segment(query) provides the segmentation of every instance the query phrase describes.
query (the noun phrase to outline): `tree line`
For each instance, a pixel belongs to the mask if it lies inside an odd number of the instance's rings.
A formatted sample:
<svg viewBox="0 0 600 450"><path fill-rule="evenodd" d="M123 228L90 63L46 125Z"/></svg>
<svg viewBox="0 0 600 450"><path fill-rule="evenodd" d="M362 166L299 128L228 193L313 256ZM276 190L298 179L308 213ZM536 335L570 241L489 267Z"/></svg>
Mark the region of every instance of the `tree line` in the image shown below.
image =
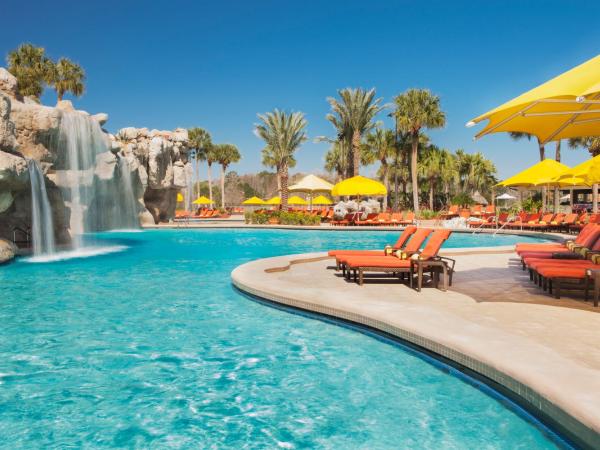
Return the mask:
<svg viewBox="0 0 600 450"><path fill-rule="evenodd" d="M423 203L431 209L442 206L458 195L462 198L469 197L477 191L487 195L496 181L494 164L480 153L468 154L460 149L454 153L433 144L424 131L444 127L446 119L440 105L440 98L425 89L410 89L394 97L392 105L382 105L382 99L376 97L376 89L349 88L338 91L338 98L327 98L331 111L325 118L335 127L333 137L320 136L315 138L315 142L327 142L332 145L325 156L325 170L335 175L338 180L359 175L360 167L379 162L378 176L388 189L388 195L384 199L384 207L403 208L411 206L417 213ZM306 131L307 122L302 112L284 112L276 109L272 112L257 115L261 122L255 126L255 134L266 143L262 151L263 164L276 170L283 208L286 208L288 172L296 164L295 153L308 138ZM376 117L385 110L393 120L395 127L387 130Z"/></svg>

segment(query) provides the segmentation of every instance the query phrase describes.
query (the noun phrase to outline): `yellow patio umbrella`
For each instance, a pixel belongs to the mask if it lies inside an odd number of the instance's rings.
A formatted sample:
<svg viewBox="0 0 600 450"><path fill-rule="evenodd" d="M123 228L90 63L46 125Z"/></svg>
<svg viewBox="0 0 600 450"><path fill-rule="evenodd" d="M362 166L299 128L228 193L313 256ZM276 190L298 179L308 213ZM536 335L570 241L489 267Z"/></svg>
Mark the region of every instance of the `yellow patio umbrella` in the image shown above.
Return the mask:
<svg viewBox="0 0 600 450"><path fill-rule="evenodd" d="M280 197L276 196L275 196L266 201L265 200L265 204L270 205L279 205L281 204L281 200Z"/></svg>
<svg viewBox="0 0 600 450"><path fill-rule="evenodd" d="M205 196L201 196L197 198L191 203L198 205L209 205L214 203L215 202L211 200Z"/></svg>
<svg viewBox="0 0 600 450"><path fill-rule="evenodd" d="M184 200L184 196L180 193L178 191L177 196L177 200L178 204L179 202L183 202Z"/></svg>
<svg viewBox="0 0 600 450"><path fill-rule="evenodd" d="M330 199L322 195L320 195L312 199L312 204L315 205L331 205L334 203Z"/></svg>
<svg viewBox="0 0 600 450"><path fill-rule="evenodd" d="M600 122L600 54L584 63L468 122L467 127L485 120L489 120L484 129L477 133L476 138L495 132L524 132L537 136L541 143L574 137L597 136Z"/></svg>
<svg viewBox="0 0 600 450"><path fill-rule="evenodd" d="M304 205L302 206L308 205L308 202L300 197L298 196L292 196L288 198L288 204L293 205Z"/></svg>
<svg viewBox="0 0 600 450"><path fill-rule="evenodd" d="M356 176L342 181L338 183L332 188L332 196L382 196L387 194L387 189L383 184L375 180L360 176Z"/></svg>
<svg viewBox="0 0 600 450"><path fill-rule="evenodd" d="M552 159L545 159L509 178L499 183L498 186L513 187L527 187L549 185L561 174L570 168L569 167Z"/></svg>
<svg viewBox="0 0 600 450"><path fill-rule="evenodd" d="M245 200L245 201L241 203L244 205L252 206L263 205L267 203L263 200L255 196L254 196L250 198Z"/></svg>
<svg viewBox="0 0 600 450"><path fill-rule="evenodd" d="M590 186L594 184L600 183L600 154L564 172L556 178L558 183L566 183L563 185L585 185Z"/></svg>

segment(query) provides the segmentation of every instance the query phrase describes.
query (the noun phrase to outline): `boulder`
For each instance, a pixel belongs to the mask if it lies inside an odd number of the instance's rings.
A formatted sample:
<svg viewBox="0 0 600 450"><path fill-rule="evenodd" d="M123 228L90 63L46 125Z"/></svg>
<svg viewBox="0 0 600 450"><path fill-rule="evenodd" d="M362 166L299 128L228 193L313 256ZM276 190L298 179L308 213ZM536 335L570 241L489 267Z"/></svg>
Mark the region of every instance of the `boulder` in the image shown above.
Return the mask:
<svg viewBox="0 0 600 450"><path fill-rule="evenodd" d="M103 125L106 123L107 123L109 117L108 114L104 113L98 113L90 117L92 117L95 120L101 125Z"/></svg>
<svg viewBox="0 0 600 450"><path fill-rule="evenodd" d="M0 192L9 191L16 191L28 188L29 184L29 174L26 160L24 158L14 154L0 151Z"/></svg>
<svg viewBox="0 0 600 450"><path fill-rule="evenodd" d="M74 112L76 111L71 101L69 100L59 100L56 105L56 109L68 112Z"/></svg>
<svg viewBox="0 0 600 450"><path fill-rule="evenodd" d="M18 250L17 248L10 240L0 239L0 264L6 263L12 260L15 256Z"/></svg>
<svg viewBox="0 0 600 450"><path fill-rule="evenodd" d="M17 90L17 79L9 72L4 68L0 68L0 90L12 98L17 98L18 91Z"/></svg>
<svg viewBox="0 0 600 450"><path fill-rule="evenodd" d="M11 100L7 95L0 94L0 151L14 152L17 146L17 145L15 124L10 120L11 106Z"/></svg>

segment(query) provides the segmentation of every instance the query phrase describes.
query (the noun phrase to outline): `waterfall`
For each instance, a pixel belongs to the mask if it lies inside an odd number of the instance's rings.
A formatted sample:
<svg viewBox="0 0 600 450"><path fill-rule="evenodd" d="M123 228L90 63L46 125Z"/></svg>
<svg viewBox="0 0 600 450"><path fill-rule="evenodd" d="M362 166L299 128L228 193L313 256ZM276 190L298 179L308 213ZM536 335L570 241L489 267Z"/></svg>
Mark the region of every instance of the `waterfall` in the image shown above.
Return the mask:
<svg viewBox="0 0 600 450"><path fill-rule="evenodd" d="M119 202L121 206L121 210L118 218L119 222L115 228L127 229L138 228L139 224L137 202L133 190L133 186L131 178L131 174L128 161L125 157L119 157L117 162L119 169L119 181L121 201Z"/></svg>
<svg viewBox="0 0 600 450"><path fill-rule="evenodd" d="M31 231L34 257L46 254L51 254L55 252L54 230L51 209L47 194L45 182L43 173L37 161L31 159L27 161L31 185L32 219Z"/></svg>
<svg viewBox="0 0 600 450"><path fill-rule="evenodd" d="M56 165L63 169L56 171L58 183L63 189L66 204L70 209L70 226L73 246L76 250L83 246L82 237L85 232L130 228L137 228L139 224L137 210L137 203L134 195L130 170L126 159L113 155L110 151L110 141L98 122L87 115L77 112L68 112L62 111L57 143L60 161Z"/></svg>
<svg viewBox="0 0 600 450"><path fill-rule="evenodd" d="M63 164L66 170L57 172L57 176L68 198L67 204L70 209L70 225L73 247L82 248L82 236L88 229L88 209L93 197L94 185L94 168L97 154L109 151L109 143L98 122L83 114L76 112L63 112L59 130L58 145L64 158Z"/></svg>

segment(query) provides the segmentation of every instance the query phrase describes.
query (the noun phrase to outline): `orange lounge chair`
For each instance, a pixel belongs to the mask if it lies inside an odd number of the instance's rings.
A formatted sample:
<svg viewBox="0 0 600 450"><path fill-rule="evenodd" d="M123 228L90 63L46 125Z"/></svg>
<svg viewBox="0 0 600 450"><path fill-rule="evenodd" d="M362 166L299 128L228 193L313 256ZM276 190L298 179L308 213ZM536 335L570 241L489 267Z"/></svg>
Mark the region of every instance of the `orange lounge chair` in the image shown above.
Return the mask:
<svg viewBox="0 0 600 450"><path fill-rule="evenodd" d="M369 225L373 225L378 216L378 213L369 213L364 220L356 220L355 223L357 225L362 225L360 226Z"/></svg>
<svg viewBox="0 0 600 450"><path fill-rule="evenodd" d="M402 225L409 225L414 224L415 220L415 216L414 212L408 211L404 216L403 221L402 219L399 223Z"/></svg>
<svg viewBox="0 0 600 450"><path fill-rule="evenodd" d="M404 245L403 253L408 257L418 252L421 247L429 235L432 233L432 229L416 229L413 233L409 233L410 241ZM359 255L347 254L346 255L342 254L336 256L336 267L343 269L343 275L346 276L347 260L357 257L393 257L391 256L386 256L382 252L376 255L363 254Z"/></svg>
<svg viewBox="0 0 600 450"><path fill-rule="evenodd" d="M449 230L437 230L432 234L423 250L418 254L409 255L406 259L401 259L395 256L361 256L351 257L346 260L346 276L348 279L352 271L355 279L360 286L364 283L364 272L389 273L412 273L414 266L418 261L426 267L425 261L439 261L438 253L444 242L448 239L452 232ZM409 244L410 245L420 231L433 231L425 229L419 229ZM412 287L412 274L409 280ZM453 270L453 264L451 270Z"/></svg>
<svg viewBox="0 0 600 450"><path fill-rule="evenodd" d="M569 245L574 244L581 246L589 234L593 232L599 225L594 224L590 224L583 229L582 229L578 236L573 240L565 242L539 243L540 244L524 243L517 243L515 247L516 253L523 257L523 252L553 252L561 249L568 250Z"/></svg>
<svg viewBox="0 0 600 450"><path fill-rule="evenodd" d="M440 218L443 220L448 219L459 216L459 205L451 205L447 212L440 212Z"/></svg>
<svg viewBox="0 0 600 450"><path fill-rule="evenodd" d="M383 248L382 250L332 250L328 252L328 256L336 257L337 265L339 269L339 260L337 260L338 257L347 256L364 256L368 255L375 256L380 256L385 255ZM392 247L392 251L401 250L405 245L409 239L417 230L417 226L408 226L401 234L396 242Z"/></svg>
<svg viewBox="0 0 600 450"><path fill-rule="evenodd" d="M400 225L403 219L403 215L402 212L395 212L397 213L392 213L390 220L390 223L393 225Z"/></svg>

